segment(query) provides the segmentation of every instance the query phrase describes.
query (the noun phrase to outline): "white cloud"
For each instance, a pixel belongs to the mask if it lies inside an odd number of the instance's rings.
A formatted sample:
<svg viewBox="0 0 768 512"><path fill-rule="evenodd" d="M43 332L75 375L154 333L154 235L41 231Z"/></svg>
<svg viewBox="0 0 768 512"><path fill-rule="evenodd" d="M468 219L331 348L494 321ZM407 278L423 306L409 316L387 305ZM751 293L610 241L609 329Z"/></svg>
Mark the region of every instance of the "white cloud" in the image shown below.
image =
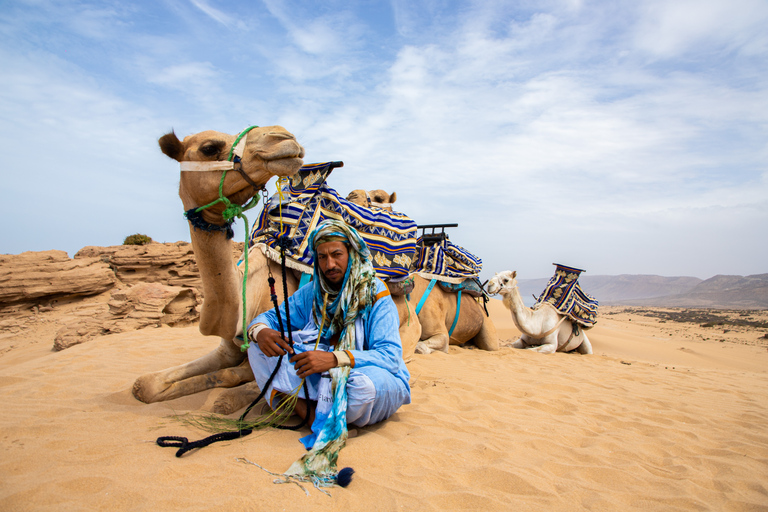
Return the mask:
<svg viewBox="0 0 768 512"><path fill-rule="evenodd" d="M638 46L661 58L670 58L689 52L696 53L717 50L744 52L750 54L764 53L768 47L768 38L765 28L768 23L768 4L761 0L678 0L673 2L663 1L642 2L640 12L642 17L637 26L636 39Z"/></svg>
<svg viewBox="0 0 768 512"><path fill-rule="evenodd" d="M359 19L342 5L265 2L267 10L241 26L211 0L192 0L198 8L175 14L173 35L158 28L124 31L133 19L118 15L107 24L123 44L119 53L108 50L110 69L91 71L74 57L41 50L0 54L8 72L0 78L0 107L7 119L0 127L9 171L28 167L20 147L39 147L36 159L45 169L40 176L84 219L90 210L113 212L111 224L69 235L83 241L98 231L126 233L136 223L167 233L186 232L174 191L178 169L156 149L156 137L173 126L181 136L208 128L234 132L250 124L280 124L294 132L307 149L307 161L344 160L347 167L334 171L329 184L344 194L354 188L397 190L399 207L420 223L460 222L450 237L486 260L486 273L514 267L529 277L550 276L552 260L583 266L591 273L687 273L709 278L708 272L752 273L768 258L767 242L748 233L768 226L768 145L768 80L759 73L767 51L756 20L764 20L762 8L745 0L737 3L732 17L724 16L720 3L707 2L683 16L673 4L659 3L656 10L575 2L484 2L460 6L392 2L398 28L384 40L370 38L373 20ZM198 11L235 30L203 28ZM726 254L735 237L749 250ZM77 231L58 219L54 235ZM22 184L21 173L11 173L15 190ZM14 198L7 202L16 211L27 206Z"/></svg>
<svg viewBox="0 0 768 512"><path fill-rule="evenodd" d="M191 3L197 8L212 19L228 28L236 26L238 23L235 18L210 5L209 3L203 0L190 0Z"/></svg>

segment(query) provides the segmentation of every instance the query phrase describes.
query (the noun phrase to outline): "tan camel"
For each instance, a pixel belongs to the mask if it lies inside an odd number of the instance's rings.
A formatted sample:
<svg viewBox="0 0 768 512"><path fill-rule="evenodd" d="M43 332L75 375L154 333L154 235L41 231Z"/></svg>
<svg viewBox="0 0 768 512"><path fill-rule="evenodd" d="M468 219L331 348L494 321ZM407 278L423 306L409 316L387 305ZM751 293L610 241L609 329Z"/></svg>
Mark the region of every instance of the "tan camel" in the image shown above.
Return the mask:
<svg viewBox="0 0 768 512"><path fill-rule="evenodd" d="M361 189L357 189L350 192L346 198L349 201L358 205L368 207L377 207L391 211L393 210L392 205L396 200L396 192L389 194L385 191L380 189L367 191Z"/></svg>
<svg viewBox="0 0 768 512"><path fill-rule="evenodd" d="M189 363L139 377L133 387L133 396L146 403L168 400L215 387L231 387L248 382L248 393L240 392L222 396L222 402L213 406L217 412L230 413L245 404L250 396L258 391L245 355L235 337L242 333L242 303L243 269L233 262L232 242L227 235L228 226L222 215L225 206L220 203L203 211L197 227L189 226L193 248L202 279L204 299L200 316L199 330L202 334L220 336L220 344L214 351ZM213 131L207 131L186 137L180 142L173 132L159 138L160 149L168 156L180 162L182 167L179 194L186 212L218 200L222 168L235 167L227 173L223 182L223 195L239 206L252 198L273 176L293 176L303 164L304 149L290 132L279 126L253 128L240 142L235 151L242 161L234 165L227 161L236 136ZM279 290L282 286L279 265L268 261L261 251L249 251L249 272L247 278L247 318L251 318L271 307L267 278L270 265ZM290 293L296 290L298 284L293 274L287 274L287 285Z"/></svg>
<svg viewBox="0 0 768 512"><path fill-rule="evenodd" d="M458 292L449 292L436 284L431 290L418 315L422 330L420 341L416 348L416 353L427 354L435 350L448 351L449 345L460 345L471 341L479 349L494 351L499 349L499 341L495 326L492 321L485 313L483 306L469 294L462 293L458 320L452 334L449 336L450 327L454 324L457 307ZM414 305L419 303L427 288L430 281L414 273L414 288L409 298Z"/></svg>
<svg viewBox="0 0 768 512"><path fill-rule="evenodd" d="M403 348L403 357L406 362L410 361L420 340L422 328L415 311L413 303L406 300L406 293L401 286L392 284L386 283L397 308L400 320L399 332ZM381 189L366 191L362 189L357 189L350 192L345 199L359 206L380 208L392 211L392 205L396 200L396 192L390 194Z"/></svg>
<svg viewBox="0 0 768 512"><path fill-rule="evenodd" d="M582 354L592 354L591 344L583 328L561 313L552 305L545 303L536 309L532 309L525 306L516 282L516 271L503 271L495 275L489 282L487 288L489 293L502 295L504 305L510 310L514 323L522 334L520 338L512 344L512 348L528 349L542 353L548 354L556 352L569 352L575 350Z"/></svg>
<svg viewBox="0 0 768 512"><path fill-rule="evenodd" d="M460 345L472 340L478 348L486 350L498 350L499 342L495 327L490 319L485 314L483 307L472 297L462 293L459 320L451 336L448 334L454 320L458 294L445 291L439 286L434 286L418 315L420 327L420 337L415 348L416 353L427 354L434 350L448 351L449 345ZM409 315L415 313L415 309L430 281L414 274L414 289L410 294L410 302L403 297L396 301L401 318L400 334L405 348L406 340L411 340L416 331L404 332L403 319L407 307ZM374 206L392 210L392 205L396 200L396 193L389 194L382 189L368 191L362 190L354 190L348 194L347 200L362 206ZM393 291L393 298L397 297Z"/></svg>

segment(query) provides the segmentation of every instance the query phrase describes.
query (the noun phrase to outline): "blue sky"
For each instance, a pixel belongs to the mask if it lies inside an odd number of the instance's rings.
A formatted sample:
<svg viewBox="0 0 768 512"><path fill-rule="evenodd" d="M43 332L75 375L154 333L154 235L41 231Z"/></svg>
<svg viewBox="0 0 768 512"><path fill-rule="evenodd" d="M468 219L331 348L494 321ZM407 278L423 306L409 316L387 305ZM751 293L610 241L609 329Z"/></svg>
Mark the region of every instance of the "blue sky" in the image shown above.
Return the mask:
<svg viewBox="0 0 768 512"><path fill-rule="evenodd" d="M190 240L177 192L179 165L159 152L156 139L172 128L181 136L209 129L235 133L250 125L282 125L294 133L307 150L306 162L344 160L328 182L343 195L356 188L396 190L397 208L421 224L458 222L450 238L484 259L483 277L514 268L522 279L551 276L554 261L586 269L589 274L744 275L768 272L768 9L765 0L534 1L284 1L160 0L150 1L4 0L0 15L0 214L0 253L62 249L71 255L86 245L118 245L128 234L143 233L158 241Z"/></svg>

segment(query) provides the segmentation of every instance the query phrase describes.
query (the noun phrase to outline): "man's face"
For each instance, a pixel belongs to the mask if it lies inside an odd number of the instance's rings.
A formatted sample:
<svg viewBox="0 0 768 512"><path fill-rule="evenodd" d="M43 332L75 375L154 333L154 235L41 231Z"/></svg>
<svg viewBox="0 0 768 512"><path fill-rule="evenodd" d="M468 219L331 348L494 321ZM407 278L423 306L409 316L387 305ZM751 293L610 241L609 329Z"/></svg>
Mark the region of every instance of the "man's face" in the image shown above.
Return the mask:
<svg viewBox="0 0 768 512"><path fill-rule="evenodd" d="M321 271L331 286L337 289L341 286L347 269L349 257L347 246L341 241L324 242L318 246L317 251L318 263Z"/></svg>

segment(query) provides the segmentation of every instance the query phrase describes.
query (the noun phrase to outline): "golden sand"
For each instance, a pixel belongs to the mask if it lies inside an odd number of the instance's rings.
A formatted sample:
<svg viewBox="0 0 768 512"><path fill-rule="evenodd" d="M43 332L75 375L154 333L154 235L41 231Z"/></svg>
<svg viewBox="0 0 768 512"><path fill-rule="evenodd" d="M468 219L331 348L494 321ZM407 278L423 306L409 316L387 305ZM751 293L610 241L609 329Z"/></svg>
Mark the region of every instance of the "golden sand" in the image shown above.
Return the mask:
<svg viewBox="0 0 768 512"><path fill-rule="evenodd" d="M602 308L599 322L589 333L595 355L542 354L505 348L493 353L453 346L448 354L417 355L409 365L414 400L386 422L360 430L340 454L339 467L352 466L357 473L348 489L332 488L330 497L308 486L309 497L295 485L274 485L272 475L236 459L244 457L274 472L282 472L303 452L296 432L271 430L212 446L177 459L172 448L160 448L153 442L160 435L181 435L196 439L208 435L169 419L172 414L200 410L216 396L217 390L150 406L136 401L129 392L136 376L191 360L213 349L219 341L201 336L195 327L149 329L101 337L58 353L31 337L0 352L0 511L74 510L243 511L260 510L538 510L768 510L768 352L764 329L665 322L624 308ZM514 338L517 332L501 302L493 301L490 308L502 340Z"/></svg>

